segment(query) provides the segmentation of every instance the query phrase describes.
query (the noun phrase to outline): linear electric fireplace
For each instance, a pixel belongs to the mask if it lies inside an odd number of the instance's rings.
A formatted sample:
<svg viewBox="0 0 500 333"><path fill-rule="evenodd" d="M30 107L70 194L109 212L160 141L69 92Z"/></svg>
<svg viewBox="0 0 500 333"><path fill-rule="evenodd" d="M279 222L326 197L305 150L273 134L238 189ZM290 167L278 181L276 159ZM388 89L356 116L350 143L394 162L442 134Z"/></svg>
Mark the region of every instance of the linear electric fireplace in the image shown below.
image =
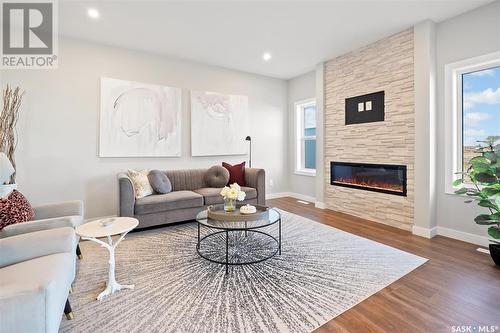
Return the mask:
<svg viewBox="0 0 500 333"><path fill-rule="evenodd" d="M362 163L331 162L331 184L333 185L379 192L403 196L407 196L407 183L406 166L402 165L369 164Z"/></svg>

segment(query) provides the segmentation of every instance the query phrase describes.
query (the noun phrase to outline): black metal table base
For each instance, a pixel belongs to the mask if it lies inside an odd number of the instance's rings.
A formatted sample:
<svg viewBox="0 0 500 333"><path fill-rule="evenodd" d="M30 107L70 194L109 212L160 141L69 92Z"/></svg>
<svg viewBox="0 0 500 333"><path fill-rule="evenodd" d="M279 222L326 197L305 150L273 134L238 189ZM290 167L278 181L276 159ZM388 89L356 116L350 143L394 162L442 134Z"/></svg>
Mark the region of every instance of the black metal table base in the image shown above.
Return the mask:
<svg viewBox="0 0 500 333"><path fill-rule="evenodd" d="M224 265L226 269L226 275L229 271L229 266L236 266L253 264L265 261L272 258L276 255L281 255L281 217L278 221L278 239L269 233L259 230L254 230L257 229L267 227L267 226L256 228L247 228L245 222L245 228L237 229L229 229L211 228L205 225L204 227L211 229L218 229L221 231L217 231L201 237L201 224L198 222L198 241L196 247L197 252L199 256L211 262ZM258 259L239 262L231 262L229 259L229 238L230 234L235 232L244 232L245 237L247 237L249 233L254 233L262 235L271 239L276 246L276 249L269 255ZM224 235L225 241L225 260L217 260L211 258L200 251L203 241L218 235Z"/></svg>

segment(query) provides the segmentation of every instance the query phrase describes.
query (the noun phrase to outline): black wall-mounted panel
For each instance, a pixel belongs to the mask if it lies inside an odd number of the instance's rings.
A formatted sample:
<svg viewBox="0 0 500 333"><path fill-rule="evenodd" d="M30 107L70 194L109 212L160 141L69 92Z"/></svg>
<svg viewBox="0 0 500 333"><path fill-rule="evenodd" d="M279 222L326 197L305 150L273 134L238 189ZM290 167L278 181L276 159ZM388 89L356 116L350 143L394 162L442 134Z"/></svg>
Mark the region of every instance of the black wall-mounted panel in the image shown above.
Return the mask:
<svg viewBox="0 0 500 333"><path fill-rule="evenodd" d="M379 92L348 98L345 101L345 125L365 123L371 122L384 121L385 114L384 113L384 106L385 94L383 90Z"/></svg>

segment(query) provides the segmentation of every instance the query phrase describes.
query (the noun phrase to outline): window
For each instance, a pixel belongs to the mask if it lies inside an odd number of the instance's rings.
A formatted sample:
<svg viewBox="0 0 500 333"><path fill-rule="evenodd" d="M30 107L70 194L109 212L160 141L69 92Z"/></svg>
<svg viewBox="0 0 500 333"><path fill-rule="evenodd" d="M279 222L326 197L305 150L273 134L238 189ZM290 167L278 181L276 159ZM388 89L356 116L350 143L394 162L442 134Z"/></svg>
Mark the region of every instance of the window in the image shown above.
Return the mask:
<svg viewBox="0 0 500 333"><path fill-rule="evenodd" d="M314 99L309 100L296 103L296 136L297 140L296 145L296 164L295 173L314 176L316 171L316 103Z"/></svg>
<svg viewBox="0 0 500 333"><path fill-rule="evenodd" d="M500 136L500 51L492 54L466 60L445 66L445 161L446 169L445 188L447 193L453 193L454 189L451 183L456 179L462 177L460 173L468 168L470 159L477 155L474 148L482 141L491 136Z"/></svg>
<svg viewBox="0 0 500 333"><path fill-rule="evenodd" d="M479 154L474 151L480 141L484 141L487 137L496 136L500 136L500 66L498 66L461 74L461 80L462 92L461 96L462 118L462 170L466 170L469 166L469 160Z"/></svg>

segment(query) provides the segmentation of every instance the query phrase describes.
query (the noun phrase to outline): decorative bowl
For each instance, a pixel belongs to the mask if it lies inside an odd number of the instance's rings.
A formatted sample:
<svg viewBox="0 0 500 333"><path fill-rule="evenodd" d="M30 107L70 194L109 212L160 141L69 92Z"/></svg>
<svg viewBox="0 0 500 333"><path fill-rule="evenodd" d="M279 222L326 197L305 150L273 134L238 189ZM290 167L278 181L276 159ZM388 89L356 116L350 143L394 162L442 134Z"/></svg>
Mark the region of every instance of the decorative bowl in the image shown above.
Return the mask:
<svg viewBox="0 0 500 333"><path fill-rule="evenodd" d="M112 225L113 223L116 219L114 218L106 218L102 220L101 219L101 224L104 228L105 227Z"/></svg>

